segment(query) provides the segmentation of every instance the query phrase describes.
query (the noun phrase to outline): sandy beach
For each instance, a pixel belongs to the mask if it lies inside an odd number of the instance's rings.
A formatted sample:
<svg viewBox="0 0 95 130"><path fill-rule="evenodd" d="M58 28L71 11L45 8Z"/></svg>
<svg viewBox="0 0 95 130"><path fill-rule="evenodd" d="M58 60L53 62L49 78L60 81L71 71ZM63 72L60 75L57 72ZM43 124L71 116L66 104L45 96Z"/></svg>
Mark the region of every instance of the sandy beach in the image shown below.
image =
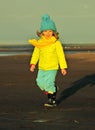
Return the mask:
<svg viewBox="0 0 95 130"><path fill-rule="evenodd" d="M57 97L58 106L54 108L50 109L44 108L43 105L47 100L47 96L43 94L43 93L37 86L35 81L37 72L37 68L32 74L29 70L29 64L31 55L30 54L24 55L8 56L0 57L0 130L6 129L7 130L39 130L39 129L44 130L53 130L51 129L60 130L94 130L95 128L95 53L75 53L71 54L66 54L66 58L68 63L68 73L65 77L61 75L60 70L59 70L56 78L56 82L59 87L60 88L58 92Z"/></svg>

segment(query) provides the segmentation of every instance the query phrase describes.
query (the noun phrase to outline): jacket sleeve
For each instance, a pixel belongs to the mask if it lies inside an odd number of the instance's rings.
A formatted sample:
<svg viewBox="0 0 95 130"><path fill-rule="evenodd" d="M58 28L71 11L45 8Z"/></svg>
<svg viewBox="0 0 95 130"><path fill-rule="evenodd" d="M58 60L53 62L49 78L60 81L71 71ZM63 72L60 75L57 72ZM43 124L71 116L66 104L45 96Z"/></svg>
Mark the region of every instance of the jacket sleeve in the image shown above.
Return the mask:
<svg viewBox="0 0 95 130"><path fill-rule="evenodd" d="M64 52L62 45L59 40L58 42L57 40L56 45L56 50L58 58L59 65L61 69L63 69L67 68L67 64Z"/></svg>
<svg viewBox="0 0 95 130"><path fill-rule="evenodd" d="M32 64L36 65L39 59L39 48L35 47L31 57L30 64L31 65Z"/></svg>

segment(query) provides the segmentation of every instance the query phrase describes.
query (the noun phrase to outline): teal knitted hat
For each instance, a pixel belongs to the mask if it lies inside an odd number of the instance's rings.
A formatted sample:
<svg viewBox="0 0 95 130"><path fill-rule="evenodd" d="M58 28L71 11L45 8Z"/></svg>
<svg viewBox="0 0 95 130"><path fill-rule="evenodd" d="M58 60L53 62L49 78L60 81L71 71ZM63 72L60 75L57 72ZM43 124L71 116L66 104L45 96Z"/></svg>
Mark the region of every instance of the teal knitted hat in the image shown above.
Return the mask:
<svg viewBox="0 0 95 130"><path fill-rule="evenodd" d="M42 16L41 26L40 27L40 31L50 30L57 31L54 21L49 18L51 17L47 14L46 14Z"/></svg>

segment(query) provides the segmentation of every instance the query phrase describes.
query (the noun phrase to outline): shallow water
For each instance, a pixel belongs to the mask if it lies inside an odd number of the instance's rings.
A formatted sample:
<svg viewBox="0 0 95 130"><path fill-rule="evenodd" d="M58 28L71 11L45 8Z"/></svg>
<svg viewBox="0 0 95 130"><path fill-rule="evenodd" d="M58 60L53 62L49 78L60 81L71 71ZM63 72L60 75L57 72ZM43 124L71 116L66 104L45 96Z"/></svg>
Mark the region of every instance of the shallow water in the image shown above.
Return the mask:
<svg viewBox="0 0 95 130"><path fill-rule="evenodd" d="M0 56L8 56L21 55L31 54L33 52L29 51L2 51L4 52L0 52ZM76 50L70 51L72 50L68 51L66 49L65 53L67 54L80 53L93 53L94 52L95 54L95 51L86 51L88 50L85 51L81 50L83 51L79 50L80 51Z"/></svg>
<svg viewBox="0 0 95 130"><path fill-rule="evenodd" d="M25 45L27 46L0 46L0 56L7 56L20 55L31 54L33 51L33 46L29 46ZM88 48L77 47L73 46L73 47L66 48L66 46L64 50L66 54L79 53L88 53L95 52L95 50L93 46L92 48L90 47L91 48L87 47Z"/></svg>
<svg viewBox="0 0 95 130"><path fill-rule="evenodd" d="M20 55L31 54L28 52L24 52L20 51L22 52L0 52L0 56L9 56Z"/></svg>

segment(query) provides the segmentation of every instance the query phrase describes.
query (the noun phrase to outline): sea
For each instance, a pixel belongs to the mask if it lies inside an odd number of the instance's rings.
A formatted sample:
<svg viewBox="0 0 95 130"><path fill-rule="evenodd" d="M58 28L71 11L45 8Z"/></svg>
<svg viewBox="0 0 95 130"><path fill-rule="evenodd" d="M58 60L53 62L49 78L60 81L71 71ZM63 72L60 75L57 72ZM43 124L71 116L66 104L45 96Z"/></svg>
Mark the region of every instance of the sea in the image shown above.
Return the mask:
<svg viewBox="0 0 95 130"><path fill-rule="evenodd" d="M26 45L22 46L23 45L19 46L21 45L18 46L18 45L13 46L10 45L6 46L0 46L0 56L9 56L18 55L22 55L31 54L33 51L34 47L30 45ZM88 53L95 53L95 44L93 45L79 45L81 44L74 45L76 44L72 45L74 44L70 44L68 45L64 45L64 50L66 54L79 53L83 53L81 52Z"/></svg>

